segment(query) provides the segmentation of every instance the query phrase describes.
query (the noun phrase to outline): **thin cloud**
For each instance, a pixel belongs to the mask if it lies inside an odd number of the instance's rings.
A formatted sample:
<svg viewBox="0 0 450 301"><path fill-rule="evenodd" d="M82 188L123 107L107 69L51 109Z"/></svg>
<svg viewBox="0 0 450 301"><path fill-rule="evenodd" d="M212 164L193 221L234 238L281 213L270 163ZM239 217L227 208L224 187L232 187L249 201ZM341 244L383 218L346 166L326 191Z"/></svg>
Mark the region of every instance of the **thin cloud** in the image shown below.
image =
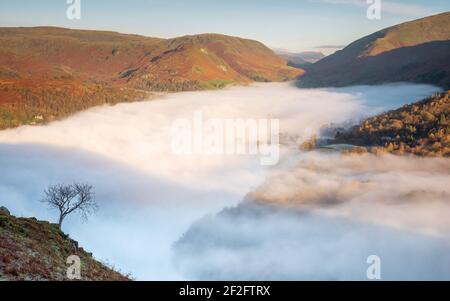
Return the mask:
<svg viewBox="0 0 450 301"><path fill-rule="evenodd" d="M381 2L382 10L383 12L396 15L411 16L424 16L429 15L434 13L430 9L421 5L401 3L392 1L387 1L385 0ZM341 5L350 5L364 7L368 7L367 0L310 0L311 2L322 3L334 4Z"/></svg>
<svg viewBox="0 0 450 301"><path fill-rule="evenodd" d="M319 49L342 49L346 47L346 45L319 45L321 46L317 46L314 48Z"/></svg>

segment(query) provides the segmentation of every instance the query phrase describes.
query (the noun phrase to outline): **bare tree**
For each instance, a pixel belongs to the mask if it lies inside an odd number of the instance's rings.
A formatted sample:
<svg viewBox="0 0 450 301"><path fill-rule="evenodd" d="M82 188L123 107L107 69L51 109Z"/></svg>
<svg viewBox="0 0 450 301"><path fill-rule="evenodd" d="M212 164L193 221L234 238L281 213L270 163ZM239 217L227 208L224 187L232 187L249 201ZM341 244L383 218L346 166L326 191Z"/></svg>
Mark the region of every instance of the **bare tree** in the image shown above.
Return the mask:
<svg viewBox="0 0 450 301"><path fill-rule="evenodd" d="M45 196L41 201L48 204L59 211L59 219L58 224L60 229L65 218L70 214L76 212L81 213L83 219L87 220L88 216L98 209L95 199L93 185L76 183L72 185L67 185L59 184L51 186L44 191Z"/></svg>

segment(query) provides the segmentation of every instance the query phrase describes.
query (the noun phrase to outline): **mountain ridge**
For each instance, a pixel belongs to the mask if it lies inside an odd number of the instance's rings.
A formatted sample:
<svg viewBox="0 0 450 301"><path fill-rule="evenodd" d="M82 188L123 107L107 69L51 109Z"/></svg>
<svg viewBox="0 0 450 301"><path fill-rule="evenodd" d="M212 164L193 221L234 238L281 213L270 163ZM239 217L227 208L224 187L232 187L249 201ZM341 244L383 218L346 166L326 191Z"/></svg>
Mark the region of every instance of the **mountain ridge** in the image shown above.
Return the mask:
<svg viewBox="0 0 450 301"><path fill-rule="evenodd" d="M303 70L287 66L287 62L263 44L254 40L217 34L190 35L168 39L155 38L107 31L79 30L56 27L9 27L0 29L0 129L27 124L38 124L65 117L73 113L98 105L141 100L149 98L153 92L169 92L217 89L232 84L248 84L252 82L263 82L292 80L303 73Z"/></svg>
<svg viewBox="0 0 450 301"><path fill-rule="evenodd" d="M341 86L368 84L378 84L401 81L439 85L445 89L450 89L450 12L440 14L407 22L384 29L354 41L345 48L331 55L308 67L307 73L300 77L299 85L306 87Z"/></svg>

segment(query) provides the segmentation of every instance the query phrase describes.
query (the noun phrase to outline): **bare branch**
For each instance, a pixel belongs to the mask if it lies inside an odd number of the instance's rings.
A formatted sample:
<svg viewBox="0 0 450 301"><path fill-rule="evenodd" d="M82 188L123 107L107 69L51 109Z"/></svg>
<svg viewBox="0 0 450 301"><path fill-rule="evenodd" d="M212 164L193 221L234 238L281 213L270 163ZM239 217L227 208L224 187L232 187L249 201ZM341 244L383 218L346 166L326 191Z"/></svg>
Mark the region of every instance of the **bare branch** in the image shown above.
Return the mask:
<svg viewBox="0 0 450 301"><path fill-rule="evenodd" d="M51 186L44 191L44 197L41 201L60 211L59 221L59 225L61 228L62 223L66 216L74 212L80 212L84 220L87 220L88 216L93 213L98 209L95 199L94 187L92 185L77 183L72 185L65 185L59 184Z"/></svg>

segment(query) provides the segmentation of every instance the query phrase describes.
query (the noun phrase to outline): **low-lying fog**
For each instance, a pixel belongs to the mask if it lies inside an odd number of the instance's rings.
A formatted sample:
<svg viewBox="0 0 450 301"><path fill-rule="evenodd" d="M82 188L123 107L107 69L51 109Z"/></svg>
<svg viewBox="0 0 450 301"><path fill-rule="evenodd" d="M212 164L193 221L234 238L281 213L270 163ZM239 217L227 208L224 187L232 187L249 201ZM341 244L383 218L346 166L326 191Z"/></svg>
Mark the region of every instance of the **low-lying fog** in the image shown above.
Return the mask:
<svg viewBox="0 0 450 301"><path fill-rule="evenodd" d="M178 118L193 119L194 111L201 110L205 118L280 118L281 133L297 137L298 143L318 132L322 125L356 119L423 98L436 91L436 87L404 84L382 86L302 90L287 84L263 84L250 87L234 88L220 91L171 94L152 101L95 108L47 126L26 127L0 132L0 204L9 208L13 214L56 221L56 214L39 201L45 188L54 183L88 182L94 184L100 211L83 225L75 215L67 220L62 228L100 260L108 262L142 280L214 279L303 279L310 277L317 279L365 279L365 257L374 254L385 258L383 269L386 278L450 278L447 222L450 178L448 160L430 159L358 157L354 159L319 153L306 154L294 149L283 149L280 163L276 166L262 167L258 156L178 156L171 153L171 124ZM308 203L306 208L288 210L262 206L264 214L245 213L257 205L245 204L218 214L226 207L236 206L252 191L250 196L270 202Z"/></svg>
<svg viewBox="0 0 450 301"><path fill-rule="evenodd" d="M368 266L366 261L369 256L376 255L381 259L381 275L383 280L450 280L450 194L450 159L404 158L389 155L378 157L369 154L342 157L336 154L310 153L301 155L298 163L291 170L275 171L258 189L247 196L246 201L234 208L226 209L217 215L206 217L196 222L175 246L177 267L187 276L195 279L284 280L365 280Z"/></svg>

